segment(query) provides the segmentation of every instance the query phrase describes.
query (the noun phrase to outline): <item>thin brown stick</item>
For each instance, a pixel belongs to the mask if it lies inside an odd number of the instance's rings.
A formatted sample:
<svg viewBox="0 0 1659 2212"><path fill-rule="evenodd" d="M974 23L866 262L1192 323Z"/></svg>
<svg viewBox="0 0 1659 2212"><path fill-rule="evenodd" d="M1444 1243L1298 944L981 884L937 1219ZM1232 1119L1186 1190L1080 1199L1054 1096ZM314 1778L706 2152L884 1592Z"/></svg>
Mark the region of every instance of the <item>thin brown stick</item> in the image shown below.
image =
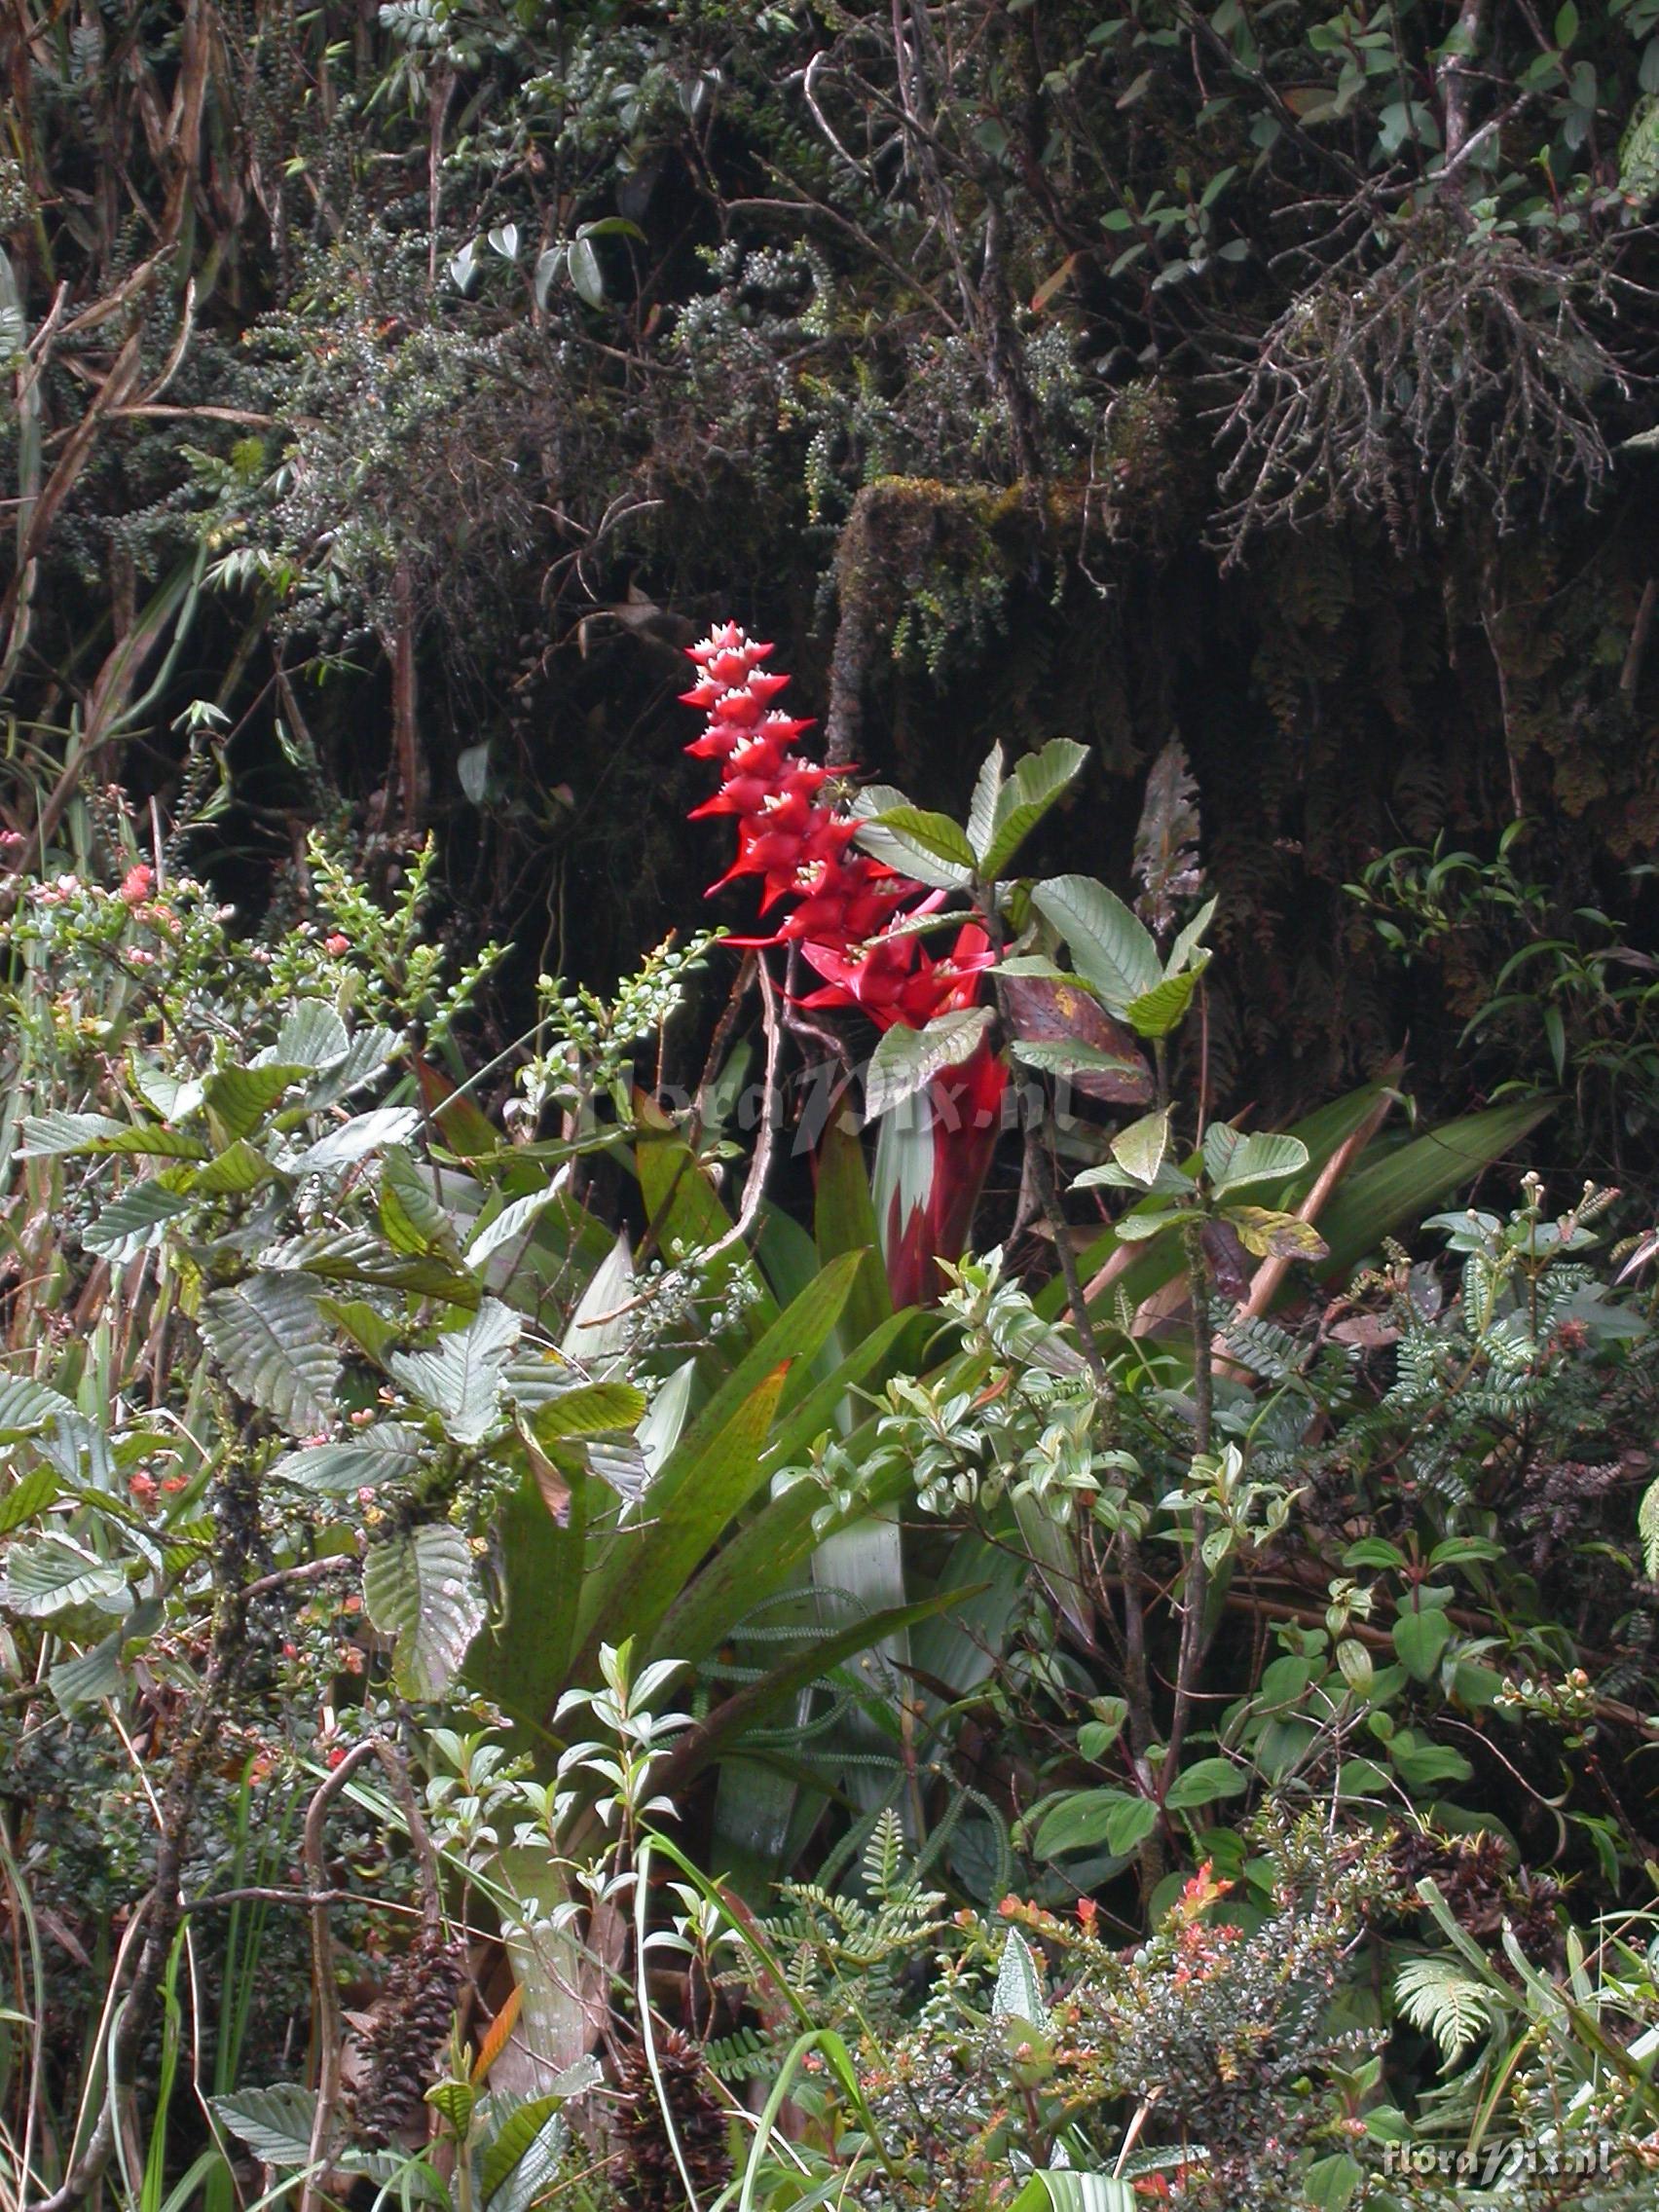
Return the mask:
<svg viewBox="0 0 1659 2212"><path fill-rule="evenodd" d="M324 1840L328 1806L359 1768L378 1759L397 1796L416 1862L421 1890L424 1934L434 1938L441 1928L442 1908L438 1862L411 1786L406 1762L393 1745L380 1736L356 1744L319 1785L308 1808L303 1834L302 1858L311 1898L313 2024L318 2053L317 2092L300 2212L324 2212L325 2198L320 2184L326 2170L342 2089L343 2040L341 2035L335 1948L326 1894Z"/></svg>

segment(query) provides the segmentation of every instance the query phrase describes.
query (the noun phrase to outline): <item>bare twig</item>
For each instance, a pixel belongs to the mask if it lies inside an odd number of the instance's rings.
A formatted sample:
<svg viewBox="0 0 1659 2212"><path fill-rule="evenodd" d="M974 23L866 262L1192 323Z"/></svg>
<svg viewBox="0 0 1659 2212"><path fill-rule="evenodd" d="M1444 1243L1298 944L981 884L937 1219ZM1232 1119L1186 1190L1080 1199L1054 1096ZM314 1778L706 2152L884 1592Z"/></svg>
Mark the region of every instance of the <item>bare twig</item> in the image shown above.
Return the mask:
<svg viewBox="0 0 1659 2212"><path fill-rule="evenodd" d="M313 2030L318 2049L318 2085L300 2212L324 2212L326 2175L341 2096L343 2042L341 2034L336 1964L324 1862L324 1837L329 1805L360 1767L375 1759L382 1765L397 1798L415 1857L421 1891L424 1933L434 1939L441 1928L442 1910L438 1862L413 1792L405 1760L393 1745L378 1735L356 1744L319 1785L311 1801L304 1825L302 1854L311 1899L313 2009Z"/></svg>

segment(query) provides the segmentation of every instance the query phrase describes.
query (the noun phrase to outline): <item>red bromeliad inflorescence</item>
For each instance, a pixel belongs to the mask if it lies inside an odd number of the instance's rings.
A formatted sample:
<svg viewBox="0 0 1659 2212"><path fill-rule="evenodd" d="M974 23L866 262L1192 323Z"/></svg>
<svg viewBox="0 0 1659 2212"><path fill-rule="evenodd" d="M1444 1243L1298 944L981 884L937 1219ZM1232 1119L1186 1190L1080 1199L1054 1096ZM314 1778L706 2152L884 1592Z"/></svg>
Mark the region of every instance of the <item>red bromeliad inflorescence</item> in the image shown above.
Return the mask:
<svg viewBox="0 0 1659 2212"><path fill-rule="evenodd" d="M729 622L689 650L701 676L682 700L707 714L707 727L685 750L721 765L721 788L690 817L732 816L738 826L737 861L711 888L711 894L747 875L760 877L762 914L785 903L789 908L770 936L738 941L756 948L793 943L824 983L799 1001L805 1008L861 1010L880 1029L922 1027L941 1014L975 1006L994 956L982 929L965 924L945 956L931 958L915 934L894 935L894 925L939 907L943 897L854 847L859 825L822 799L831 771L793 751L794 742L811 724L777 711L772 704L790 679L760 666L774 649ZM1007 1072L1000 1058L982 1045L968 1060L934 1077L926 1089L930 1112L916 1136L927 1145L926 1176L901 1176L892 1196L886 1229L888 1273L897 1302L908 1303L937 1294L936 1258L960 1254L995 1140Z"/></svg>

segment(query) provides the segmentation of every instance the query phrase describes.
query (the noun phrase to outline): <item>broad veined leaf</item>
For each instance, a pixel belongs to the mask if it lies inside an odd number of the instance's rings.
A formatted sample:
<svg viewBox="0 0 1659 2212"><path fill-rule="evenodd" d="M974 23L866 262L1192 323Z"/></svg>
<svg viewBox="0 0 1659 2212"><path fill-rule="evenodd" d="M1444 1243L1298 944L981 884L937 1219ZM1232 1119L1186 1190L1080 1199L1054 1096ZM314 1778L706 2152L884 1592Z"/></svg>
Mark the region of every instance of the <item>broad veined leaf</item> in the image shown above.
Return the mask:
<svg viewBox="0 0 1659 2212"><path fill-rule="evenodd" d="M200 1080L157 1067L132 1053L129 1060L129 1070L135 1088L155 1114L170 1124L185 1120L203 1104L203 1087Z"/></svg>
<svg viewBox="0 0 1659 2212"><path fill-rule="evenodd" d="M978 851L978 870L987 880L1003 876L1022 843L1080 772L1088 756L1086 748L1067 739L1051 739L1039 754L1022 758L998 793L995 804L993 835Z"/></svg>
<svg viewBox="0 0 1659 2212"><path fill-rule="evenodd" d="M1076 874L1042 880L1033 886L1032 899L1040 913L1070 947L1072 965L1098 994L1111 1014L1123 1017L1130 1003L1156 990L1163 975L1152 936L1124 903L1094 879Z"/></svg>
<svg viewBox="0 0 1659 2212"><path fill-rule="evenodd" d="M265 1266L300 1270L326 1280L370 1284L441 1299L457 1306L471 1307L478 1299L477 1278L437 1253L400 1253L371 1230L350 1230L343 1232L324 1232L273 1244L260 1255Z"/></svg>
<svg viewBox="0 0 1659 2212"><path fill-rule="evenodd" d="M273 1415L291 1434L302 1437L327 1428L333 1412L341 1365L317 1302L318 1285L296 1272L261 1270L237 1286L212 1293L203 1303L200 1324L210 1350L236 1391Z"/></svg>
<svg viewBox="0 0 1659 2212"><path fill-rule="evenodd" d="M404 1050L405 1041L397 1032L383 1027L369 1027L353 1033L345 1055L327 1065L310 1090L307 1104L316 1112L339 1102L379 1076L390 1060Z"/></svg>
<svg viewBox="0 0 1659 2212"><path fill-rule="evenodd" d="M887 809L877 818L877 826L918 843L936 860L951 867L971 872L975 865L975 855L963 830L950 817L906 803Z"/></svg>
<svg viewBox="0 0 1659 2212"><path fill-rule="evenodd" d="M387 1420L360 1430L337 1442L304 1447L277 1459L269 1470L272 1476L317 1493L338 1494L412 1478L435 1448L418 1429Z"/></svg>
<svg viewBox="0 0 1659 2212"><path fill-rule="evenodd" d="M374 1627L394 1639L393 1673L400 1689L414 1700L428 1700L443 1696L487 1617L466 1535L445 1522L422 1526L371 1546L363 1562L364 1604Z"/></svg>
<svg viewBox="0 0 1659 2212"><path fill-rule="evenodd" d="M350 1041L346 1023L334 1007L323 999L303 1000L284 1015L275 1045L253 1057L254 1068L266 1063L286 1063L315 1072L330 1067L346 1056Z"/></svg>
<svg viewBox="0 0 1659 2212"><path fill-rule="evenodd" d="M170 1190L152 1177L131 1186L110 1201L81 1235L84 1248L106 1257L113 1265L123 1265L159 1240L165 1223L191 1209L196 1201L191 1195Z"/></svg>
<svg viewBox="0 0 1659 2212"><path fill-rule="evenodd" d="M650 1478L650 1464L639 1440L632 1436L601 1437L590 1438L581 1446L581 1455L588 1472L631 1503L643 1495Z"/></svg>
<svg viewBox="0 0 1659 2212"><path fill-rule="evenodd" d="M380 1108L361 1113L317 1140L288 1163L290 1172L299 1175L313 1174L352 1164L387 1146L406 1144L419 1125L420 1115L412 1108Z"/></svg>
<svg viewBox="0 0 1659 2212"><path fill-rule="evenodd" d="M48 1685L60 1713L67 1716L121 1692L123 1685L121 1655L126 1634L118 1628L86 1651L62 1658L49 1672Z"/></svg>
<svg viewBox="0 0 1659 2212"><path fill-rule="evenodd" d="M461 1245L453 1221L433 1190L429 1173L424 1173L408 1150L400 1146L388 1147L382 1158L379 1213L382 1230L394 1250L408 1254L438 1254L460 1265Z"/></svg>
<svg viewBox="0 0 1659 2212"><path fill-rule="evenodd" d="M545 1445L561 1439L592 1436L632 1429L646 1413L646 1398L637 1386L617 1381L603 1381L579 1384L541 1404L530 1417L531 1425L539 1442Z"/></svg>
<svg viewBox="0 0 1659 2212"><path fill-rule="evenodd" d="M632 1344L631 1315L625 1311L638 1289L628 1234L619 1232L612 1246L590 1278L571 1315L562 1343L563 1351L586 1364L622 1357Z"/></svg>
<svg viewBox="0 0 1659 2212"><path fill-rule="evenodd" d="M434 2083L426 2090L424 2100L440 2114L454 2137L464 2138L479 2101L479 2090L467 2080L444 2079Z"/></svg>
<svg viewBox="0 0 1659 2212"><path fill-rule="evenodd" d="M1171 1784L1163 1799L1168 1809L1187 1810L1201 1807L1217 1800L1243 1794L1248 1787L1248 1776L1231 1761L1221 1756L1199 1759L1182 1770Z"/></svg>
<svg viewBox="0 0 1659 2212"><path fill-rule="evenodd" d="M1118 1238L1124 1243L1150 1242L1186 1218L1175 1208L1161 1208L1146 1212L1138 1207L1122 1216L1116 1225Z"/></svg>
<svg viewBox="0 0 1659 2212"><path fill-rule="evenodd" d="M45 1115L24 1117L22 1127L24 1142L20 1157L43 1157L80 1155L159 1157L179 1160L205 1160L210 1148L201 1139L160 1124L125 1124L99 1113L79 1114L55 1110Z"/></svg>
<svg viewBox="0 0 1659 2212"><path fill-rule="evenodd" d="M859 842L870 855L895 869L936 889L964 890L972 883L973 867L944 860L903 831L883 825L879 818L910 806L904 794L891 786L868 786L854 798L851 810L860 823Z"/></svg>
<svg viewBox="0 0 1659 2212"><path fill-rule="evenodd" d="M868 1064L866 1077L866 1116L871 1122L924 1088L934 1076L968 1060L978 1048L995 1016L988 1007L946 1012L918 1031L897 1025L883 1034Z"/></svg>
<svg viewBox="0 0 1659 2212"><path fill-rule="evenodd" d="M521 1409L529 1410L547 1404L589 1380L583 1368L555 1348L539 1346L521 1347L509 1361L504 1374L504 1394Z"/></svg>
<svg viewBox="0 0 1659 2212"><path fill-rule="evenodd" d="M1425 1681L1432 1677L1453 1635L1453 1625L1442 1608L1430 1606L1401 1611L1392 1625L1391 1639L1395 1652L1415 1680Z"/></svg>
<svg viewBox="0 0 1659 2212"><path fill-rule="evenodd" d="M271 1062L253 1066L229 1066L206 1078L203 1095L220 1147L253 1135L291 1088L307 1076L309 1069L294 1063Z"/></svg>
<svg viewBox="0 0 1659 2212"><path fill-rule="evenodd" d="M1201 944L1202 936L1215 912L1219 901L1213 898L1205 903L1175 938L1165 967L1166 976L1173 977L1192 967L1203 967L1212 955Z"/></svg>
<svg viewBox="0 0 1659 2212"><path fill-rule="evenodd" d="M1257 1257L1278 1257L1318 1261L1328 1257L1328 1246L1311 1224L1296 1215L1248 1205L1228 1206L1226 1215L1245 1248Z"/></svg>
<svg viewBox="0 0 1659 2212"><path fill-rule="evenodd" d="M1010 1929L1005 1939L992 2000L992 2017L996 2020L1015 2018L1041 2029L1048 2025L1049 2014L1037 1963L1028 1944L1016 1929Z"/></svg>
<svg viewBox="0 0 1659 2212"><path fill-rule="evenodd" d="M604 278L596 249L587 239L579 237L571 242L567 250L567 266L572 287L588 307L597 309L603 306L605 298Z"/></svg>
<svg viewBox="0 0 1659 2212"><path fill-rule="evenodd" d="M64 1477L75 1479L86 1460L93 1480L101 1485L107 1480L110 1464L108 1441L102 1429L87 1418L66 1396L26 1377L0 1376L0 1436L13 1441L27 1440L33 1449Z"/></svg>
<svg viewBox="0 0 1659 2212"><path fill-rule="evenodd" d="M1119 1166L1140 1187L1150 1189L1155 1183L1167 1156L1170 1140L1170 1121L1167 1109L1144 1116L1114 1136L1112 1143L1113 1156Z"/></svg>
<svg viewBox="0 0 1659 2212"><path fill-rule="evenodd" d="M258 2162L281 2171L304 2167L310 2163L312 2134L315 2114L315 2093L300 2085L283 2083L260 2089L245 2089L209 2099L221 2123L250 2149Z"/></svg>
<svg viewBox="0 0 1659 2212"><path fill-rule="evenodd" d="M554 2121L567 2102L588 2093L604 2082L603 2069L598 2060L588 2056L560 2076L553 2089L514 2106L484 2151L480 2166L480 2193L486 2208L539 2141L546 2138L550 2121Z"/></svg>
<svg viewBox="0 0 1659 2212"><path fill-rule="evenodd" d="M388 1363L394 1380L439 1416L451 1440L461 1445L479 1444L497 1419L505 1367L522 1330L522 1317L498 1300L485 1298L467 1327L442 1336L430 1349L394 1353Z"/></svg>
<svg viewBox="0 0 1659 2212"><path fill-rule="evenodd" d="M539 1218L562 1195L556 1186L511 1201L476 1232L466 1248L466 1265L476 1269L502 1248L527 1235Z"/></svg>
<svg viewBox="0 0 1659 2212"><path fill-rule="evenodd" d="M242 1196L269 1181L284 1180L279 1169L253 1144L244 1139L234 1142L198 1168L162 1170L165 1177L180 1176L180 1186L199 1196Z"/></svg>
<svg viewBox="0 0 1659 2212"><path fill-rule="evenodd" d="M1165 977L1150 990L1133 998L1122 1009L1124 1017L1139 1036L1154 1040L1169 1035L1184 1017L1198 985L1208 963L1207 954L1191 966L1179 973Z"/></svg>
<svg viewBox="0 0 1659 2212"><path fill-rule="evenodd" d="M1116 1161L1103 1162L1083 1171L1073 1180L1072 1189L1106 1188L1131 1190L1149 1197L1192 1197L1198 1188L1193 1178L1167 1159L1159 1167L1151 1183L1143 1184ZM1125 1234L1132 1240L1137 1233L1130 1228ZM1124 1235L1122 1219L1118 1226L1118 1235Z"/></svg>
<svg viewBox="0 0 1659 2212"><path fill-rule="evenodd" d="M0 1587L0 1602L12 1612L25 1618L46 1618L72 1607L91 1604L105 1610L126 1610L128 1593L128 1567L122 1563L106 1561L67 1536L54 1531L14 1543L8 1551L4 1580Z"/></svg>
<svg viewBox="0 0 1659 2212"><path fill-rule="evenodd" d="M318 1311L375 1365L384 1368L391 1351L399 1347L401 1329L374 1306L362 1299L341 1299L324 1295L318 1299Z"/></svg>
<svg viewBox="0 0 1659 2212"><path fill-rule="evenodd" d="M1124 1858L1134 1852L1159 1823L1159 1807L1151 1800L1121 1788L1103 1788L1067 1794L1054 1803L1037 1824L1033 1849L1044 1859L1099 1847L1103 1844L1112 1855Z"/></svg>
<svg viewBox="0 0 1659 2212"><path fill-rule="evenodd" d="M1302 1140L1292 1135L1272 1133L1242 1133L1224 1123L1212 1123L1205 1131L1202 1148L1205 1171L1217 1193L1224 1195L1251 1184L1297 1174L1309 1164L1309 1152Z"/></svg>
<svg viewBox="0 0 1659 2212"><path fill-rule="evenodd" d="M976 855L982 855L989 849L995 829L998 797L1002 787L1004 768L1004 757L1001 744L993 745L978 770L969 811L967 828L969 844Z"/></svg>
<svg viewBox="0 0 1659 2212"><path fill-rule="evenodd" d="M1145 1104L1151 1101L1154 1086L1149 1062L1131 1033L1106 1014L1089 990L1059 976L1008 975L1005 964L1003 983L1017 1056L1028 1065L1065 1076L1082 1094L1114 1104Z"/></svg>
<svg viewBox="0 0 1659 2212"><path fill-rule="evenodd" d="M58 1471L48 1464L36 1468L23 1475L0 1499L0 1535L7 1534L37 1517L55 1501L60 1487Z"/></svg>

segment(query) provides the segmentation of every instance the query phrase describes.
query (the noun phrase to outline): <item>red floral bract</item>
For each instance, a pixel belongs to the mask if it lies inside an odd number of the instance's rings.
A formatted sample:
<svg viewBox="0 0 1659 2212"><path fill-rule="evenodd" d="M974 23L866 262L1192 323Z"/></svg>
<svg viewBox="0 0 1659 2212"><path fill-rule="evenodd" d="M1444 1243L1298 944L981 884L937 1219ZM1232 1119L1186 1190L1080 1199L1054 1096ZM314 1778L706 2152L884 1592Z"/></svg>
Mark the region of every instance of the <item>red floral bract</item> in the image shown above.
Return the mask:
<svg viewBox="0 0 1659 2212"><path fill-rule="evenodd" d="M793 751L795 738L812 725L772 706L790 680L761 666L774 649L728 621L689 651L701 674L682 701L706 713L706 726L686 752L720 763L721 787L690 818L731 816L738 829L738 857L709 895L747 875L760 878L762 914L784 902L789 908L770 937L734 940L756 948L794 942L823 984L797 1002L811 1009L857 1009L881 1029L923 1027L941 1014L975 1006L994 953L977 924L961 927L948 953L931 956L915 933L896 934L896 925L937 910L944 897L854 847L859 824L823 800L831 771ZM999 1057L982 1046L963 1064L942 1071L927 1085L930 1119L916 1134L933 1152L924 1199L895 1198L885 1226L889 1278L898 1303L910 1303L937 1291L936 1258L960 1253L995 1140L1007 1071Z"/></svg>

